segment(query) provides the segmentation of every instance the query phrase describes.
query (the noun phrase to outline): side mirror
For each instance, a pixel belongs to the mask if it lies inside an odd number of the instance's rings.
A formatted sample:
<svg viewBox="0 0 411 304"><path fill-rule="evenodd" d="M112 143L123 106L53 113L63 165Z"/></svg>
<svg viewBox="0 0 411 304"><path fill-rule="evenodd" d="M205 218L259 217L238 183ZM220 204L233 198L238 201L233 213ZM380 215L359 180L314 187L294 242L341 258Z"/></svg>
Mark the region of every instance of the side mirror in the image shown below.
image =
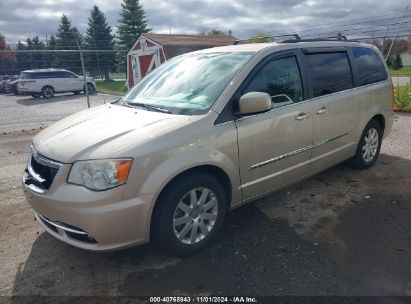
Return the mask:
<svg viewBox="0 0 411 304"><path fill-rule="evenodd" d="M272 104L271 98L269 94L261 92L250 92L241 96L239 102L239 114L244 115L265 112L271 110Z"/></svg>

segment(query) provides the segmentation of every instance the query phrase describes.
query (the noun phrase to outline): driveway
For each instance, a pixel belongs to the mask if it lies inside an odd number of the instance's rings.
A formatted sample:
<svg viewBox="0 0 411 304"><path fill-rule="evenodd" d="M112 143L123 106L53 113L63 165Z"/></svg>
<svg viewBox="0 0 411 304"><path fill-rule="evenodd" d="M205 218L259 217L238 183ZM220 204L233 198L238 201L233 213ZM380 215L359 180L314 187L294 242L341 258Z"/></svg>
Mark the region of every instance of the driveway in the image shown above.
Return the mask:
<svg viewBox="0 0 411 304"><path fill-rule="evenodd" d="M407 77L392 77L392 81L394 85L401 85L399 86L403 85L410 84L411 80L411 76Z"/></svg>
<svg viewBox="0 0 411 304"><path fill-rule="evenodd" d="M177 295L394 295L400 295L405 284L411 280L411 115L397 114L393 132L384 142L379 160L374 167L366 171L356 171L343 164L258 201L233 211L228 215L223 230L210 248L192 257L181 259L167 255L148 245L110 253L94 253L77 249L52 238L33 219L32 211L24 199L20 185L21 174L26 162L31 135L0 136L0 295L106 296ZM21 298L7 299L12 302Z"/></svg>

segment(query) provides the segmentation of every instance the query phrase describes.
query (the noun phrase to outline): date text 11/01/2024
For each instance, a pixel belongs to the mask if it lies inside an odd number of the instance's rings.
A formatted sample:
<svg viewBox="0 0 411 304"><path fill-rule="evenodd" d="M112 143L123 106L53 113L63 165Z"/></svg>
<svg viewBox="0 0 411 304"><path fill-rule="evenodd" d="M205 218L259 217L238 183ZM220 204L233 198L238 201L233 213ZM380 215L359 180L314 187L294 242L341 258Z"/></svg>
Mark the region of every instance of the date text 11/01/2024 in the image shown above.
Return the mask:
<svg viewBox="0 0 411 304"><path fill-rule="evenodd" d="M198 296L194 297L186 296L172 296L170 297L150 297L149 302L152 303L257 303L257 298L245 296L247 297L240 296L226 297L222 296L218 297L208 296Z"/></svg>

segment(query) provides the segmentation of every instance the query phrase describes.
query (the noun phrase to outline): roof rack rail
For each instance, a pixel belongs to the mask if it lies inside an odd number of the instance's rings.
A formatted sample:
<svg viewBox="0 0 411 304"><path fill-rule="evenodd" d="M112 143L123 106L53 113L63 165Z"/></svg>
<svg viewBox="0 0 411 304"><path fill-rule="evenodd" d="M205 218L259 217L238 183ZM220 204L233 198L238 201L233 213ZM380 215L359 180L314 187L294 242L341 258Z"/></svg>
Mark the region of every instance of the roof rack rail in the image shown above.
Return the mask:
<svg viewBox="0 0 411 304"><path fill-rule="evenodd" d="M259 36L251 38L245 39L236 40L233 45L237 45L241 43L251 43L256 40L261 39L271 39L273 42L275 37L287 37L291 36L295 38L295 41L301 40L300 36L297 34L284 34L282 35L271 35Z"/></svg>
<svg viewBox="0 0 411 304"><path fill-rule="evenodd" d="M339 33L335 36L326 37L328 38L326 39L332 40L334 39L339 40L343 40L347 41L347 37L346 36L341 34L342 33Z"/></svg>
<svg viewBox="0 0 411 304"><path fill-rule="evenodd" d="M327 41L343 41L360 42L356 40L348 40L346 36L341 34L342 33L338 33L336 36L332 36L321 38L298 39L290 39L281 41L281 43L287 43L306 42Z"/></svg>

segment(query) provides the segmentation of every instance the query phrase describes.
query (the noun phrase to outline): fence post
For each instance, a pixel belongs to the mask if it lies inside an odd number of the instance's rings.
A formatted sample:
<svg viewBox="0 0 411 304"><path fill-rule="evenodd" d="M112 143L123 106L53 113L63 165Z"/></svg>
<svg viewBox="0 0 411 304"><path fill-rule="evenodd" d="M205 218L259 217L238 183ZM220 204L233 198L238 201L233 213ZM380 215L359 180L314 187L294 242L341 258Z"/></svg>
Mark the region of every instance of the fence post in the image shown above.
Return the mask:
<svg viewBox="0 0 411 304"><path fill-rule="evenodd" d="M83 53L81 48L79 44L76 39L76 43L79 49L80 55L81 64L82 68L83 76L85 95L86 94L88 108L90 108L90 104L89 97L87 81L86 76L85 68L84 64Z"/></svg>

